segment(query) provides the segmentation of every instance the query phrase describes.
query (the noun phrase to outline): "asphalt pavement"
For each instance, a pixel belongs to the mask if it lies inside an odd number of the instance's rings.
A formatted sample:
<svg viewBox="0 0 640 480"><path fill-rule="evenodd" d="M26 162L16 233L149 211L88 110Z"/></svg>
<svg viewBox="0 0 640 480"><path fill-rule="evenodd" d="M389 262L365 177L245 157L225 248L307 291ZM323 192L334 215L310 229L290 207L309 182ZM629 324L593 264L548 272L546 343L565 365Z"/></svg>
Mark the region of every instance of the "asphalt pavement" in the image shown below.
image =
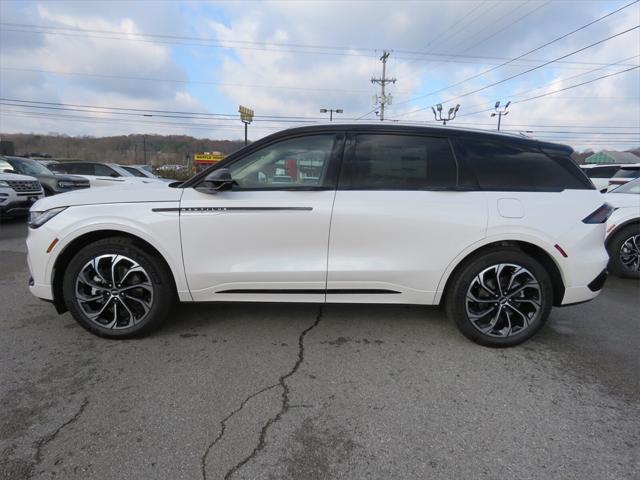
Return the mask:
<svg viewBox="0 0 640 480"><path fill-rule="evenodd" d="M461 335L438 307L372 305L224 304L181 305L162 329L145 339L118 341L97 338L78 326L69 314L57 315L51 306L28 293L24 221L0 222L0 478L5 479L381 479L640 479L640 283L611 277L602 294L591 303L553 310L549 322L535 338L518 348L495 350L477 346Z"/></svg>

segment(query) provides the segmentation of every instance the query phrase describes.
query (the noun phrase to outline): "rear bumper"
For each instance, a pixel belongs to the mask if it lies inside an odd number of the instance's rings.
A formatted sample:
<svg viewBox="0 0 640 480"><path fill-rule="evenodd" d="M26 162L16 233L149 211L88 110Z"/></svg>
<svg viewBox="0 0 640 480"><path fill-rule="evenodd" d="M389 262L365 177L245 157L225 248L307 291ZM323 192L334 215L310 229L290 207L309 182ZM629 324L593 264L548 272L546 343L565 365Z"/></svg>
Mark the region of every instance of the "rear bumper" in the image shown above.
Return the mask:
<svg viewBox="0 0 640 480"><path fill-rule="evenodd" d="M582 286L570 287L565 289L565 293L562 302L562 306L586 302L591 300L598 296L598 295L604 286L608 274L606 268L592 280L588 285Z"/></svg>
<svg viewBox="0 0 640 480"><path fill-rule="evenodd" d="M588 284L588 288L593 292L599 292L603 288L608 276L608 272L605 268L593 281Z"/></svg>

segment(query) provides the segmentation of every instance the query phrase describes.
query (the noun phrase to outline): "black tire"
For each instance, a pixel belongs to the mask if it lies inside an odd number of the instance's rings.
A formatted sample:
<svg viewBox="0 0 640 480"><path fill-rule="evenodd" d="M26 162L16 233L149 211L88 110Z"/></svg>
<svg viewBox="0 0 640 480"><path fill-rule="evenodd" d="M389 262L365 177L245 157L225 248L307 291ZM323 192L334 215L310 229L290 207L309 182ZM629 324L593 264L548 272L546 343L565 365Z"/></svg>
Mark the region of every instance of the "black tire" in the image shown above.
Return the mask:
<svg viewBox="0 0 640 480"><path fill-rule="evenodd" d="M468 338L478 344L489 347L511 347L522 343L532 337L545 323L550 313L553 302L553 289L551 279L545 268L535 259L515 248L498 248L483 252L465 261L454 273L446 293L445 308L448 317L456 322L457 327ZM526 283L522 276L526 275L527 280L531 274L538 283L530 283L536 287L524 289L540 306L536 309L530 301L525 304L519 302L519 296L510 297L506 294L494 300L487 290L481 290L487 299L483 299L481 303L471 303L472 307L481 306L488 312L495 308L491 314L481 317L483 321L498 317L497 326L504 325L500 332L507 332L506 336L497 336L496 330L485 334L471 319L469 314L467 294L478 286L477 276L486 271L492 272L491 267L505 264L525 268L518 273L517 268L509 266L501 275L506 275L510 272L515 273L516 280L523 283L513 285L513 291ZM531 318L525 321L522 315L517 315L515 311L531 314ZM524 297L525 293L519 293L523 296L522 302L526 301ZM503 309L509 313L501 313Z"/></svg>
<svg viewBox="0 0 640 480"><path fill-rule="evenodd" d="M634 270L623 263L621 259L621 250L626 242L634 237L640 237L640 224L633 224L625 227L613 235L613 236L606 246L610 256L609 265L609 270L614 274L621 277L629 278L640 279L640 270ZM640 240L635 241L640 245Z"/></svg>
<svg viewBox="0 0 640 480"><path fill-rule="evenodd" d="M80 250L70 261L63 278L63 294L66 307L82 327L99 336L117 339L123 339L144 336L160 326L167 317L175 304L177 295L171 272L163 260L135 245L131 239L124 237L109 237L92 243ZM124 264L131 267L133 261L141 268L144 275L135 273L123 281L123 285L139 274L144 278L140 282L151 286L151 294L146 293L147 289L136 289L148 297L144 299L149 308L138 307L141 302L131 302L135 287L124 288L126 296L121 299L109 288L94 290L88 287L91 292L84 295L95 295L103 290L111 290L106 296L91 304L84 302L84 305L96 305L96 310L108 302L105 298L113 301L104 314L119 310L113 314L115 328L108 328L98 320L92 320L83 309L76 290L76 284L82 271L86 269L89 262L99 256L113 256L115 255L126 257ZM124 315L128 311L130 320L132 314L140 314L141 318L137 323L134 319L129 326ZM95 276L90 280L101 287L108 287L104 282L94 280L99 277ZM109 271L103 267L105 281L110 283ZM83 282L79 288L87 288L88 284ZM117 303L120 308L114 307L112 303ZM118 314L124 318L118 321ZM115 261L119 265L123 264Z"/></svg>

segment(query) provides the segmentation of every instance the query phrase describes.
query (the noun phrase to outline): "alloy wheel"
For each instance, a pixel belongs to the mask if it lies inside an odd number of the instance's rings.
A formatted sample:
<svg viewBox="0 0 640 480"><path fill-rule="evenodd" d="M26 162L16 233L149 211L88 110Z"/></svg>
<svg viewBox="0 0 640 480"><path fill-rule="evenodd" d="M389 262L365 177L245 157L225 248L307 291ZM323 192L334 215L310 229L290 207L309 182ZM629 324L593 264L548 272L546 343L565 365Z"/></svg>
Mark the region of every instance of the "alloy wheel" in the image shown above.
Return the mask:
<svg viewBox="0 0 640 480"><path fill-rule="evenodd" d="M542 307L542 291L536 277L527 269L519 265L511 263L501 263L489 267L480 272L471 282L466 294L466 311L469 319L473 326L482 333L494 337L507 337L518 334L527 329L539 317Z"/></svg>
<svg viewBox="0 0 640 480"><path fill-rule="evenodd" d="M640 272L640 235L633 235L625 240L622 244L619 251L619 257L620 261L625 268L632 272Z"/></svg>
<svg viewBox="0 0 640 480"><path fill-rule="evenodd" d="M105 254L93 258L86 263L80 271L76 279L75 290L76 301L81 310L90 321L104 328L113 329L119 329L131 327L137 324L147 317L154 301L154 289L149 275L142 266L128 257L118 254Z"/></svg>

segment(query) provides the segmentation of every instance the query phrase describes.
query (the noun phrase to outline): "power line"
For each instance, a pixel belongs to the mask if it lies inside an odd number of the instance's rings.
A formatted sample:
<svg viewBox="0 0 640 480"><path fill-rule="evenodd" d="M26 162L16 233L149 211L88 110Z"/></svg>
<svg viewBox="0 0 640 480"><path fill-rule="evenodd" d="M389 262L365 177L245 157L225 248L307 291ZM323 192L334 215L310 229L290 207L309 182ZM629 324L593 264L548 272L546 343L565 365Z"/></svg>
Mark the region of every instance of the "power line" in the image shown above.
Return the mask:
<svg viewBox="0 0 640 480"><path fill-rule="evenodd" d="M561 89L527 98L521 100L513 101L512 104L517 104L541 98L561 92L575 88L607 78L622 74L631 71L636 70L640 68L640 66L636 66L624 70L609 74L598 77L590 80L566 87ZM486 109L474 112L462 114L459 116L470 116L481 113L485 113L492 110L491 108Z"/></svg>
<svg viewBox="0 0 640 480"><path fill-rule="evenodd" d="M610 63L598 68L590 70L586 72L568 77L560 78L554 80L544 85L534 88L511 93L505 96L512 99L525 96L535 91L545 89L554 84L560 82L565 82L569 80L583 76L602 70L606 67L621 66L638 66L634 64L629 65L622 63L634 58L640 57L640 55L635 55L618 61ZM620 98L628 100L634 98L629 96L617 97L591 96L587 96L585 97L555 97L558 98L580 98L601 99ZM483 103L477 104L470 106L465 106L469 109L480 107L486 105L484 101ZM486 109L479 112L485 112L491 109ZM468 113L459 116L469 115Z"/></svg>
<svg viewBox="0 0 640 480"><path fill-rule="evenodd" d="M488 8L481 12L476 16L471 19L471 21L466 24L459 25L457 29L453 29L449 30L435 42L435 45L444 44L448 39L457 34L465 28L474 23L479 19L488 13L493 9L499 5L500 1L495 1L492 5L488 6ZM488 2L484 2L483 5Z"/></svg>
<svg viewBox="0 0 640 480"><path fill-rule="evenodd" d="M425 47L429 47L431 45L435 42L437 42L441 35L451 30L465 20L469 16L473 14L478 9L488 2L488 0L485 0L477 4L462 17L446 28L442 30L437 34L428 42L426 43Z"/></svg>
<svg viewBox="0 0 640 480"><path fill-rule="evenodd" d="M562 59L581 52L632 31L640 28L640 24L600 40L591 44L547 62L544 64L537 66L487 85L465 93L451 99L446 100L444 103L452 102L495 86L506 82L536 70L544 66L552 63L559 59ZM401 115L405 115L409 113L414 113L418 111L426 110L429 107L423 107L412 111L399 114ZM638 67L633 67L620 73L634 69ZM600 77L601 78L605 78L608 76Z"/></svg>
<svg viewBox="0 0 640 480"><path fill-rule="evenodd" d="M215 113L201 112L181 111L165 110L147 109L123 107L107 107L95 105L68 103L49 102L24 100L20 99L13 99L0 97L0 102L14 102L24 104L33 104L49 106L81 108L89 108L101 110L93 113L106 113L110 110L120 111L124 112L149 113L154 115L159 114L166 114L192 116L217 117L221 117L229 119L237 120L238 116L236 113ZM271 115L254 115L257 117L276 120L281 119L292 120L290 119L305 120L324 119L324 117L307 117L293 116Z"/></svg>
<svg viewBox="0 0 640 480"><path fill-rule="evenodd" d="M479 41L474 42L471 49L473 49L485 42L501 33L506 30L513 27L517 23L518 23L528 17L550 4L554 0L548 0L535 8L519 17L515 20L506 25L502 28L496 31L490 35Z"/></svg>
<svg viewBox="0 0 640 480"><path fill-rule="evenodd" d="M467 78L461 81L430 93L415 97L399 103L405 103L413 101L433 95L457 86L496 70L550 45L578 32L619 12L639 2L640 0L634 0L634 1L605 15L594 20L558 37L522 54L499 65ZM579 52L583 50L579 50L569 55L545 62L541 65L547 65ZM538 69L540 66L533 69L523 72L519 75ZM596 43L584 48L589 48L598 44ZM604 38L600 43L609 40ZM626 33L626 31L621 33ZM610 37L610 39L615 37Z"/></svg>
<svg viewBox="0 0 640 480"><path fill-rule="evenodd" d="M140 41L146 43L175 44L189 46L201 46L213 48L231 48L266 51L291 52L295 53L340 55L376 58L382 49L371 47L354 47L344 46L265 42L259 41L221 40L205 37L194 37L145 33L124 32L105 30L95 30L76 28L0 22L0 25L36 28L41 30L29 30L10 28L4 28L0 31L36 34L59 35L129 41ZM450 53L389 49L395 52L416 55L456 58L501 60L508 60L504 57L457 54ZM177 39L183 39L201 42L193 44L165 41L145 40L143 37ZM242 45L253 45L265 47L286 47L304 49L308 50L277 50L273 48L265 48L234 46L236 43ZM114 35L120 35L119 37L89 36L93 33L106 33ZM586 65L599 64L595 62L561 62L564 63L578 65ZM543 61L536 59L527 59L523 61ZM314 50L330 50L333 52L323 52ZM413 60L406 57L395 57L410 60ZM60 31L46 31L51 29ZM366 54L355 52L369 52ZM451 62L455 60L441 60Z"/></svg>
<svg viewBox="0 0 640 480"><path fill-rule="evenodd" d="M0 66L0 70L7 70L22 71L60 75L65 75L104 78L165 82L169 83L192 84L255 88L265 88L291 90L314 91L342 92L345 93L362 93L369 92L369 90L354 90L344 89L300 87L294 86L271 85L230 83L192 80L187 80L147 77L141 77L118 75L95 73L73 72L54 71L50 70L23 68Z"/></svg>

